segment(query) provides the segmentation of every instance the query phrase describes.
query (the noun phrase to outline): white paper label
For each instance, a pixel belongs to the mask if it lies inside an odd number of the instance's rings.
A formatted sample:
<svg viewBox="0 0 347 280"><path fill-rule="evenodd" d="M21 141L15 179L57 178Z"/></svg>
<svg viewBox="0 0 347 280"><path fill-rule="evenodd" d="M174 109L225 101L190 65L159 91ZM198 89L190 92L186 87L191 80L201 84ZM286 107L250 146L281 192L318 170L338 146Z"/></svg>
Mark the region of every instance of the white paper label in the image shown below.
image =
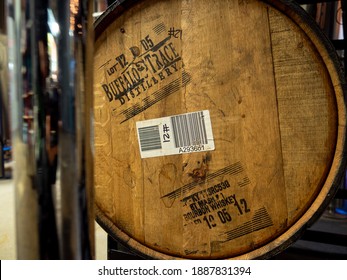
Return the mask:
<svg viewBox="0 0 347 280"><path fill-rule="evenodd" d="M210 115L208 110L195 112L172 116L137 122L136 124L138 136L139 146L141 154L141 158L145 158L178 154L208 151L215 149L211 124Z"/></svg>

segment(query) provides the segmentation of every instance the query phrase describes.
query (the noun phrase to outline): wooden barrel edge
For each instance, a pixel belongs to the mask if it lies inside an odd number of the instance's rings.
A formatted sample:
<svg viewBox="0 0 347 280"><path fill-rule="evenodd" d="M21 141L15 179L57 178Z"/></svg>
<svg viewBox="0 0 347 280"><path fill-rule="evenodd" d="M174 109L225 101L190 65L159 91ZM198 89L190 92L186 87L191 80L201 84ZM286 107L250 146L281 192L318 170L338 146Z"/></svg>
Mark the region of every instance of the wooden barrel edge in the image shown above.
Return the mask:
<svg viewBox="0 0 347 280"><path fill-rule="evenodd" d="M336 148L329 174L324 185L331 183L331 187L329 193L327 193L328 199L335 194L347 166L347 144L346 140L347 130L346 126L347 118L346 104L347 102L347 82L344 73L342 64L331 41L316 23L312 17L308 16L306 12L299 4L292 0L261 0L263 1L286 15L303 30L313 44L324 63L334 88L335 97L337 112L337 126ZM331 170L337 170L332 174Z"/></svg>
<svg viewBox="0 0 347 280"><path fill-rule="evenodd" d="M342 84L346 84L345 78L343 74L344 73L342 64L339 59L335 49L331 41L327 36L321 29L313 18L296 2L292 0L259 0L265 3L279 11L292 20L292 22L297 24L300 28L306 34L318 51L327 67L330 74L337 74L333 76L333 77ZM337 84L332 84L335 86Z"/></svg>
<svg viewBox="0 0 347 280"><path fill-rule="evenodd" d="M114 18L116 18L120 16L124 11L128 10L131 6L137 2L142 1L140 0L117 0L110 6L95 20L94 25L95 36L95 40L97 40L99 36L108 25L113 22Z"/></svg>
<svg viewBox="0 0 347 280"><path fill-rule="evenodd" d="M103 213L97 205L95 205L95 217L96 221L111 237L124 246L132 253L142 258L147 259L156 259L160 255L161 259L176 259L168 255L162 254L159 252L152 253L155 252L149 249L149 248L138 242L129 236L119 228L115 226L111 220Z"/></svg>
<svg viewBox="0 0 347 280"><path fill-rule="evenodd" d="M295 2L291 0L261 0L265 3L281 12L292 20L293 23L297 24L300 28L309 38L320 55L325 65L335 91L336 108L338 109L337 116L337 125L338 123L335 151L332 163L328 174L319 194L317 196L309 208L291 227L282 234L267 244L253 251L247 252L247 258L253 259L269 259L287 248L300 238L306 229L313 225L323 213L336 193L347 168L347 144L346 139L347 131L346 122L347 118L346 107L347 86L341 62L338 58L336 51L330 40L311 17L307 16L307 13Z"/></svg>

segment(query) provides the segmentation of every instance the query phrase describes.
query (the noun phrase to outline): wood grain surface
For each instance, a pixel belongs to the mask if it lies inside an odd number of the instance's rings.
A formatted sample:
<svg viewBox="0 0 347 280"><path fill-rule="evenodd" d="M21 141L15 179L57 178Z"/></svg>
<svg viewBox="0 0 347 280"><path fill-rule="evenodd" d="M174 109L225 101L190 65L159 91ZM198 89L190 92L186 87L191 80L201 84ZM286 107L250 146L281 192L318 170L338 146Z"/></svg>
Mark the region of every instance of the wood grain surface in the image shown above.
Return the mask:
<svg viewBox="0 0 347 280"><path fill-rule="evenodd" d="M144 1L128 1L107 11L97 24L94 61L95 169L95 192L98 220L110 234L134 250L151 258L165 259L180 258L209 259L232 258L262 258L278 252L293 241L305 226L320 214L335 191L345 163L345 109L343 95L343 80L336 65L336 57L324 37L298 7L287 1L231 0L227 1L186 0L159 1L148 0ZM148 158L141 157L138 135L136 124L142 121L174 116L205 110L209 110L215 148L198 152L155 156Z"/></svg>

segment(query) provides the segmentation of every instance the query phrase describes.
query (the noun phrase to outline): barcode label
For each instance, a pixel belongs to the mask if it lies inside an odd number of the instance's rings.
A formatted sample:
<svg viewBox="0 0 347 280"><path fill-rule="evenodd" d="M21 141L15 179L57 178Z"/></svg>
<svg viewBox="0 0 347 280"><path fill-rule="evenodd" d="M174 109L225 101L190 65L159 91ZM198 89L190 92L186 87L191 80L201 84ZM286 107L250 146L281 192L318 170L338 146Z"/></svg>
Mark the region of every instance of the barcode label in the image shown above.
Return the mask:
<svg viewBox="0 0 347 280"><path fill-rule="evenodd" d="M175 116L171 117L171 120L174 134L175 144L176 148L194 145L207 144L207 136L206 131L205 120L203 111L199 112L193 113L188 114Z"/></svg>
<svg viewBox="0 0 347 280"><path fill-rule="evenodd" d="M162 148L161 143L159 130L159 126L150 126L148 127L142 127L138 129L140 144L141 151L146 151L160 149Z"/></svg>
<svg viewBox="0 0 347 280"><path fill-rule="evenodd" d="M138 122L136 124L137 128L140 152L142 158L170 155L177 154L208 151L215 149L214 144L210 115L208 110L195 112L149 120Z"/></svg>

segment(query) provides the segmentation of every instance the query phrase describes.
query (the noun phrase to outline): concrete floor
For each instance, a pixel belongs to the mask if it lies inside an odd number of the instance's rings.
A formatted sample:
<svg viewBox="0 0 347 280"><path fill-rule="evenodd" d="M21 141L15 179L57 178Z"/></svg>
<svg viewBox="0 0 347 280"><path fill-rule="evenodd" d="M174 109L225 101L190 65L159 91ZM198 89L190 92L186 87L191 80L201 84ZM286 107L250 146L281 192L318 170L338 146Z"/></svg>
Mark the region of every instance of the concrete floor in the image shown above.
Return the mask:
<svg viewBox="0 0 347 280"><path fill-rule="evenodd" d="M0 260L12 260L17 259L16 254L15 227L15 206L14 187L13 180L9 179L0 179L0 246ZM96 243L95 241L96 251L96 259L101 260L107 260L107 233L95 222L95 235Z"/></svg>

